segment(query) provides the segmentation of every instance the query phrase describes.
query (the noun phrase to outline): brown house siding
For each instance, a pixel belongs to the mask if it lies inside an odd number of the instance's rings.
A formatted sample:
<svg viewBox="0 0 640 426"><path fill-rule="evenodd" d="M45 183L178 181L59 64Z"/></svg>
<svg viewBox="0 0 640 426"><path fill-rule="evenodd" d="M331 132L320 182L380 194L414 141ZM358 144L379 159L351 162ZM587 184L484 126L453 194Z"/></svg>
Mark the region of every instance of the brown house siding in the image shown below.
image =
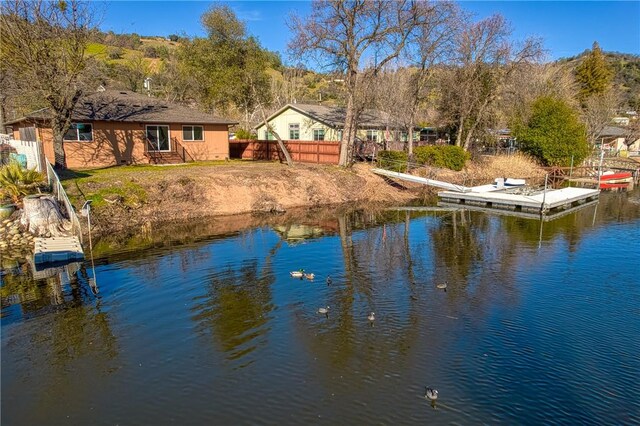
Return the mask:
<svg viewBox="0 0 640 426"><path fill-rule="evenodd" d="M226 124L203 124L203 141L183 141L183 124L117 122L101 121L91 122L93 129L93 141L64 141L67 167L72 168L88 168L103 167L124 164L147 164L150 160L145 156L146 134L146 125L168 125L171 143L171 150L174 151L180 146L186 150L188 160L208 160L225 159L229 157L228 128ZM54 157L53 144L53 136L50 128L38 128L38 137L43 143L45 155L51 162ZM14 127L14 138L19 139L19 127L29 125L21 123ZM192 125L201 125L196 122Z"/></svg>

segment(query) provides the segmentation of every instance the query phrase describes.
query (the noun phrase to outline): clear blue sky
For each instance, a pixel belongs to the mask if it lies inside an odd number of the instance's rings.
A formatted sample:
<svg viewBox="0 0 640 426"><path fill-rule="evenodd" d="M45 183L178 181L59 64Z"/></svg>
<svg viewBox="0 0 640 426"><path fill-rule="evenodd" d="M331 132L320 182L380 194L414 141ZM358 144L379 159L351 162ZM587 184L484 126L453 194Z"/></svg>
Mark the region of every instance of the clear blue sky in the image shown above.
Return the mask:
<svg viewBox="0 0 640 426"><path fill-rule="evenodd" d="M640 1L526 1L460 1L461 6L481 18L499 12L512 24L515 39L522 39L528 36L542 37L551 59L575 55L591 47L593 41L598 41L603 50L640 54ZM111 1L95 3L99 11L101 30L119 32L135 32L142 35L154 35L185 34L189 36L204 36L199 17L214 2L202 1ZM246 21L249 31L260 39L263 46L271 50L281 52L283 59L287 60L286 45L291 36L285 22L291 12L305 15L310 9L310 3L306 1L226 1L241 19Z"/></svg>

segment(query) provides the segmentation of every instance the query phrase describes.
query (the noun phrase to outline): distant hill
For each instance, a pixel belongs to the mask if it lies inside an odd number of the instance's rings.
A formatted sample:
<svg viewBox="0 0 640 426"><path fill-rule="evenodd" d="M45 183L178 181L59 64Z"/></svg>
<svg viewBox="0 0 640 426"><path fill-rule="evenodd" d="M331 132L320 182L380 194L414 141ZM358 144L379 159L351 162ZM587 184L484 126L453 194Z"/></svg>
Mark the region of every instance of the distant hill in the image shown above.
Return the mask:
<svg viewBox="0 0 640 426"><path fill-rule="evenodd" d="M614 84L624 91L624 100L629 108L635 110L640 110L640 55L615 52L603 52L607 60L615 71ZM588 52L588 50L574 57L560 59L558 62L570 64L574 69Z"/></svg>

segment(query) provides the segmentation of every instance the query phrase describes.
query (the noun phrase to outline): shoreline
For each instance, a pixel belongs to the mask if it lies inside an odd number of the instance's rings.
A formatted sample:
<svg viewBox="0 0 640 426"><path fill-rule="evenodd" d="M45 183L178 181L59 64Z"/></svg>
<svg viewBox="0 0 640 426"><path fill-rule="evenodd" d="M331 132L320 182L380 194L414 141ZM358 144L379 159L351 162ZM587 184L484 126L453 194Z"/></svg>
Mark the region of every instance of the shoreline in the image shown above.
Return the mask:
<svg viewBox="0 0 640 426"><path fill-rule="evenodd" d="M75 207L79 208L86 199L93 199L92 212L92 238L97 240L108 237L133 235L159 225L242 215L286 214L289 210L338 209L344 206L376 206L405 205L426 196L430 192L423 187L395 183L371 173L367 165L356 165L351 169L341 169L337 167L299 164L289 167L275 163L239 163L225 166L178 167L149 170L109 170L104 177L99 173L92 177L81 177L65 182L66 189ZM85 236L88 230L86 220L81 220Z"/></svg>

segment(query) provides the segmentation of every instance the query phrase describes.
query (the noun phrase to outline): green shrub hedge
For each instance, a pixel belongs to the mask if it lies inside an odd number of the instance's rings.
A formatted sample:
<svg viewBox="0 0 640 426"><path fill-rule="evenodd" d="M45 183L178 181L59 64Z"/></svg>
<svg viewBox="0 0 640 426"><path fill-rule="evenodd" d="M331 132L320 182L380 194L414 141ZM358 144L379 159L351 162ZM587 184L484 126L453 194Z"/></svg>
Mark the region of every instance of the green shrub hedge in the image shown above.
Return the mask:
<svg viewBox="0 0 640 426"><path fill-rule="evenodd" d="M414 158L417 163L435 167L446 168L458 171L462 170L470 156L463 148L451 145L432 145L428 146L422 146L414 148Z"/></svg>
<svg viewBox="0 0 640 426"><path fill-rule="evenodd" d="M402 172L406 171L408 156L406 152L402 151L379 151L378 154L378 167L398 172Z"/></svg>

